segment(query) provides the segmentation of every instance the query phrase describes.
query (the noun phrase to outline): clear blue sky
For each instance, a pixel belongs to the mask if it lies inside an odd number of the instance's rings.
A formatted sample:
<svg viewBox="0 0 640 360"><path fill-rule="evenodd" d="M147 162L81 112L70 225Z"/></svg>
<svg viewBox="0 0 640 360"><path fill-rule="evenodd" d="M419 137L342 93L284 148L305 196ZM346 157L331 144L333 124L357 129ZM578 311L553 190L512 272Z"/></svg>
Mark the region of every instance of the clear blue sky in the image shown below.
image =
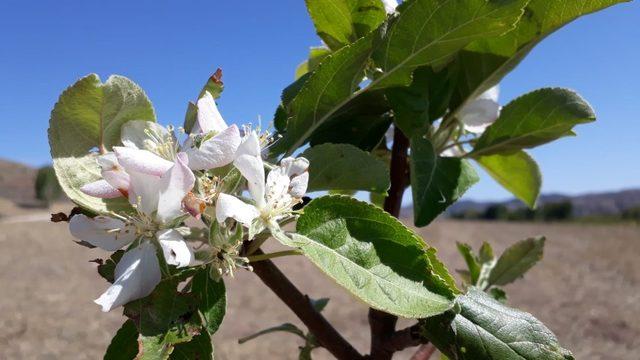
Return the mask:
<svg viewBox="0 0 640 360"><path fill-rule="evenodd" d="M271 119L282 88L292 80L294 67L306 56L308 47L319 43L306 12L303 0L188 1L28 1L2 0L0 7L0 157L35 165L46 164L49 160L46 130L51 109L61 91L81 76L95 71L104 79L110 74L121 74L131 78L142 86L154 103L160 122L181 124L187 101L195 96L210 73L218 67L223 67L226 89L220 101L221 110L227 121L243 123L256 120L259 114L267 121ZM522 65L502 83L502 100L507 101L522 93L544 86L562 86L575 89L591 102L598 115L597 123L577 128L578 137L564 140L533 151L544 173L544 192L562 192L573 193L640 187L640 68L640 5L632 3L618 6L574 22L539 45ZM470 191L467 198L498 199L510 196L485 175L482 182Z"/></svg>

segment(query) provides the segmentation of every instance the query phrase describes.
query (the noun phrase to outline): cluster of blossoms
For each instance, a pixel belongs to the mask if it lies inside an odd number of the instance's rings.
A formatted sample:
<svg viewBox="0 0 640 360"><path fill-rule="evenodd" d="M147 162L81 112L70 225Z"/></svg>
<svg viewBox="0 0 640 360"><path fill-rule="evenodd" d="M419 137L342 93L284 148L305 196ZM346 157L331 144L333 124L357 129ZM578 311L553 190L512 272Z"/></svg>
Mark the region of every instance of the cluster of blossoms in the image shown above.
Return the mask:
<svg viewBox="0 0 640 360"><path fill-rule="evenodd" d="M107 311L150 294L162 278L163 269L169 269L168 265L180 267L202 264L195 260L193 247L184 239L189 230L185 223L190 217L203 219L207 223L213 222L209 258L213 268L221 275L229 272L240 257L238 245L265 231L279 231L279 223L295 216L293 207L300 202L308 183L308 161L303 158L283 158L278 166L265 163L262 158L263 149L269 142L268 134L261 135L247 127L241 131L236 125L228 126L220 114L211 94L207 92L197 102L197 121L184 141L180 145L173 128L146 121L129 121L122 126L121 136L122 146L113 147L113 152L98 155L97 160L103 178L83 186L81 190L88 195L103 198L126 197L132 206L131 210L92 217L77 214L70 219L70 232L78 239L108 251L115 251L126 247L126 251L116 266L113 283L95 302ZM251 200L242 197L242 188L224 188L220 171L227 174L236 170L246 181ZM248 229L248 237L243 236L243 227ZM265 167L271 169L265 178Z"/></svg>

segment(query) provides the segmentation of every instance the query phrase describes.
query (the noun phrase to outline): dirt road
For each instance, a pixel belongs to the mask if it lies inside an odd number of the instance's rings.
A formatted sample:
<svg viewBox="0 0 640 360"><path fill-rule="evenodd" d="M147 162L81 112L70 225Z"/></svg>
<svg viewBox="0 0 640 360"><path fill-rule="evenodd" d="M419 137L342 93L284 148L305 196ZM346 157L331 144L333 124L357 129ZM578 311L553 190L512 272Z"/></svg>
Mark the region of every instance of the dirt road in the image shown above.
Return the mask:
<svg viewBox="0 0 640 360"><path fill-rule="evenodd" d="M483 240L491 241L498 252L515 240L533 235L543 234L548 237L545 259L525 279L509 287L509 303L531 312L548 325L559 337L564 345L573 351L577 359L637 359L640 338L640 227L562 224L541 225L439 221L421 233L428 242L440 249L440 256L451 269L462 268L462 261L455 251L455 241L465 241L477 246ZM0 359L97 359L101 357L111 337L123 320L118 309L104 315L92 301L108 286L95 272L94 267L88 260L105 255L97 249L89 250L73 243L65 225L34 221L0 224ZM233 279L227 279L229 306L225 323L214 339L217 359L253 359L259 348L262 359L295 359L298 340L290 335L268 335L243 345L237 345L237 339L259 329L284 322L300 323L252 273L242 272ZM332 284L301 256L276 261L301 289L313 297L331 297L325 315L364 353L368 346L368 329L366 319L366 307ZM324 350L315 350L316 359L331 358ZM397 355L399 359L408 358L410 351Z"/></svg>

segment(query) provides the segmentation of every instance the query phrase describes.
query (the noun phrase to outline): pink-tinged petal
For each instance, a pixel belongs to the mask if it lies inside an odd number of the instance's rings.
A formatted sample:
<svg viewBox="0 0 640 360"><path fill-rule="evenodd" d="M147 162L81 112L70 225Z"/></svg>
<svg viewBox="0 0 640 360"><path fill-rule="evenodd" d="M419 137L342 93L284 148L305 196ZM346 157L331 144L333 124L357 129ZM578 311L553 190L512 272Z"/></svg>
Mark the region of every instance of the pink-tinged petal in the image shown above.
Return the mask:
<svg viewBox="0 0 640 360"><path fill-rule="evenodd" d="M161 246L165 259L168 264L177 266L178 268L190 265L194 259L193 251L189 247L180 233L174 229L166 229L157 232L156 235Z"/></svg>
<svg viewBox="0 0 640 360"><path fill-rule="evenodd" d="M199 148L191 147L185 151L189 159L189 168L196 170L206 170L221 167L229 164L233 161L241 141L241 139L238 127L234 124L224 130L213 137L203 142Z"/></svg>
<svg viewBox="0 0 640 360"><path fill-rule="evenodd" d="M289 194L294 197L298 198L302 198L306 192L308 184L309 178L309 172L305 172L301 174L292 178L289 187Z"/></svg>
<svg viewBox="0 0 640 360"><path fill-rule="evenodd" d="M212 95L207 91L197 102L198 111L197 114L197 122L199 130L203 133L207 133L213 131L220 132L227 128L227 124L223 119L219 111Z"/></svg>
<svg viewBox="0 0 640 360"><path fill-rule="evenodd" d="M77 214L72 217L69 223L69 227L71 234L75 237L92 245L108 251L115 251L129 244L135 240L136 236L135 230L132 226L128 226L122 221L117 219L101 216L90 218L82 214Z"/></svg>
<svg viewBox="0 0 640 360"><path fill-rule="evenodd" d="M191 191L183 198L183 204L186 211L191 215L197 219L200 219L201 215L205 211L206 207L206 202L195 195Z"/></svg>
<svg viewBox="0 0 640 360"><path fill-rule="evenodd" d="M185 153L178 153L174 165L169 171L162 176L160 186L160 191L157 208L157 216L159 220L166 222L174 219L183 214L182 207L182 202L184 198L193 188L195 181L195 176L187 165L188 159Z"/></svg>
<svg viewBox="0 0 640 360"><path fill-rule="evenodd" d="M111 185L105 180L99 180L94 182L83 185L80 189L82 192L88 195L100 198L110 199L111 198L117 198L123 196L123 193L119 189L115 188Z"/></svg>
<svg viewBox="0 0 640 360"><path fill-rule="evenodd" d="M234 165L240 172L247 181L249 190L257 206L260 208L264 205L265 187L265 180L264 165L261 158L250 155L241 155L234 160Z"/></svg>
<svg viewBox="0 0 640 360"><path fill-rule="evenodd" d="M97 299L94 302L102 307L102 311L106 312L135 300L148 296L155 288L161 279L161 273L154 245L148 242L144 242L139 246L126 252L122 257L116 266L114 276L115 280L113 284Z"/></svg>
<svg viewBox="0 0 640 360"><path fill-rule="evenodd" d="M122 169L116 169L114 170L102 171L102 175L103 179L107 182L113 187L119 190L124 194L128 193L130 185L130 176Z"/></svg>
<svg viewBox="0 0 640 360"><path fill-rule="evenodd" d="M216 218L219 223L224 223L227 218L232 218L247 227L249 227L253 221L255 219L259 216L259 212L254 205L248 204L233 196L222 193L221 192L216 203Z"/></svg>
<svg viewBox="0 0 640 360"><path fill-rule="evenodd" d="M173 162L172 162L160 157L149 151L125 147L115 147L113 148L119 163L130 175L132 171L158 176L161 176L169 170L173 166Z"/></svg>
<svg viewBox="0 0 640 360"><path fill-rule="evenodd" d="M121 142L127 147L141 149L148 149L149 144L157 144L157 139L166 139L170 137L171 133L161 125L155 122L140 120L135 120L133 121L128 121L123 124L121 128Z"/></svg>
<svg viewBox="0 0 640 360"><path fill-rule="evenodd" d="M161 177L133 171L130 171L130 175L131 183L129 191L129 200L132 205L137 206L138 210L150 216L154 214L158 208L158 204L161 186Z"/></svg>
<svg viewBox="0 0 640 360"><path fill-rule="evenodd" d="M247 155L255 157L261 157L261 153L259 137L255 131L252 131L244 137L240 145L237 150L237 156Z"/></svg>

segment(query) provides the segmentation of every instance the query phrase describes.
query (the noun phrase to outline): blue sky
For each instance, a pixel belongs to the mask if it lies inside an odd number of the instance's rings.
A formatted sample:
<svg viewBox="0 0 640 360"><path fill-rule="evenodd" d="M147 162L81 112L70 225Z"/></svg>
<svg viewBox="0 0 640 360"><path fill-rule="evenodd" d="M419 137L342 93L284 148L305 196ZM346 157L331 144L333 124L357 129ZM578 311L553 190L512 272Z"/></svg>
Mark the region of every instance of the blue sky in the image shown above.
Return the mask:
<svg viewBox="0 0 640 360"><path fill-rule="evenodd" d="M195 96L208 76L218 67L223 67L226 89L219 103L224 117L231 122L255 122L260 114L266 122L271 118L282 88L292 80L294 67L305 58L309 47L319 43L302 0L247 1L26 1L2 0L0 7L0 157L37 166L49 162L46 130L51 109L61 91L81 76L95 71L104 79L111 74L121 74L131 78L143 87L153 102L160 122L181 124L187 101ZM525 92L547 86L562 86L578 90L594 107L598 115L597 123L577 128L578 137L563 140L532 151L544 173L544 192L578 193L640 187L640 65L640 5L630 2L576 21L547 39L502 83L502 100L507 101ZM482 182L469 192L467 199L502 199L510 196L485 175Z"/></svg>

